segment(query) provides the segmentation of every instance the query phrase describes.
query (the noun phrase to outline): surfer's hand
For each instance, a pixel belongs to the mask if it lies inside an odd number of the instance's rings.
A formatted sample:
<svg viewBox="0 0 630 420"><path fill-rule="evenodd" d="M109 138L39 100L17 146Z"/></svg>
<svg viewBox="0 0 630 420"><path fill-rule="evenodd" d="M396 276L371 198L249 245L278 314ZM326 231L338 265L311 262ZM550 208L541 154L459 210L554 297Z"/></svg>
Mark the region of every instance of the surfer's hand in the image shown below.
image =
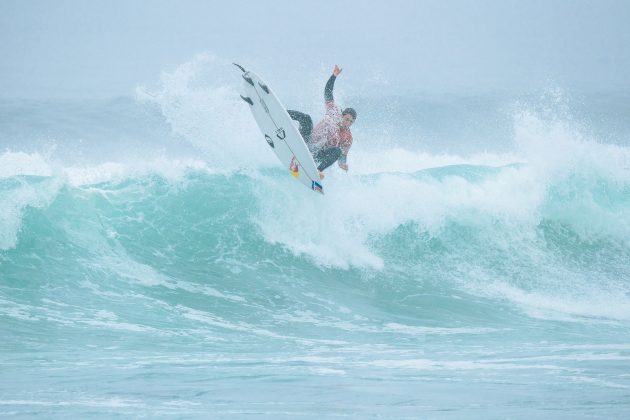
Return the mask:
<svg viewBox="0 0 630 420"><path fill-rule="evenodd" d="M343 163L339 163L339 167L345 171L348 171L348 165Z"/></svg>
<svg viewBox="0 0 630 420"><path fill-rule="evenodd" d="M335 77L339 76L340 72L341 74L342 69L337 66L339 65L335 65L334 69L333 70L333 74Z"/></svg>

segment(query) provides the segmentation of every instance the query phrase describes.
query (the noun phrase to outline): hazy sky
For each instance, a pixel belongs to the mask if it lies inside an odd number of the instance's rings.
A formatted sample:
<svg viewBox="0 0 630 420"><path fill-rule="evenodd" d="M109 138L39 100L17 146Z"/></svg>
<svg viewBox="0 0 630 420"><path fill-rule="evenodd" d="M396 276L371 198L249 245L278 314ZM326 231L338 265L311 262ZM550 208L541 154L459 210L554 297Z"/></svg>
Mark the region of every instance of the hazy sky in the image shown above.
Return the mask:
<svg viewBox="0 0 630 420"><path fill-rule="evenodd" d="M300 79L296 75L338 63L358 82L368 86L371 80L385 80L395 94L417 90L440 91L528 90L548 86L583 89L630 90L630 1L591 0L397 1L345 0L215 1L207 0L139 1L121 0L67 1L1 0L0 8L0 95L6 97L108 96L133 95L135 86L155 83L162 71L169 71L200 53L208 52L226 60L239 62L264 74L285 74L287 82Z"/></svg>

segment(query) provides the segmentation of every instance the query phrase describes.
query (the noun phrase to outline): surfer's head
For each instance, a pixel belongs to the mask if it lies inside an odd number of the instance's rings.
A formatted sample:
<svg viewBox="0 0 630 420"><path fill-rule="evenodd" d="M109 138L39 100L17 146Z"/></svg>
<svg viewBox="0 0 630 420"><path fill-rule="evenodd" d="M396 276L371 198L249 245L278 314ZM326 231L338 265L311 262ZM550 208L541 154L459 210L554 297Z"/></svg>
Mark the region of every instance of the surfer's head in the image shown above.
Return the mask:
<svg viewBox="0 0 630 420"><path fill-rule="evenodd" d="M349 127L353 124L357 117L357 113L356 112L353 108L347 108L343 110L342 114L342 118L341 125L344 127Z"/></svg>

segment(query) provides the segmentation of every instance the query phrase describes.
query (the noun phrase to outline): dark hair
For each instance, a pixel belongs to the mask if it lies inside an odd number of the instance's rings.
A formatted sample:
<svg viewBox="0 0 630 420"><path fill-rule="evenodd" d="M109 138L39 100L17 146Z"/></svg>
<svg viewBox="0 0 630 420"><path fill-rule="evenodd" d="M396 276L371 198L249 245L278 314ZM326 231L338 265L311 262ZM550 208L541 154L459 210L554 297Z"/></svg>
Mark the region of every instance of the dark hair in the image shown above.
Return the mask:
<svg viewBox="0 0 630 420"><path fill-rule="evenodd" d="M356 121L357 115L356 111L352 108L348 107L349 108L344 109L342 113L342 115L344 115L348 114L352 116L354 121L355 119Z"/></svg>

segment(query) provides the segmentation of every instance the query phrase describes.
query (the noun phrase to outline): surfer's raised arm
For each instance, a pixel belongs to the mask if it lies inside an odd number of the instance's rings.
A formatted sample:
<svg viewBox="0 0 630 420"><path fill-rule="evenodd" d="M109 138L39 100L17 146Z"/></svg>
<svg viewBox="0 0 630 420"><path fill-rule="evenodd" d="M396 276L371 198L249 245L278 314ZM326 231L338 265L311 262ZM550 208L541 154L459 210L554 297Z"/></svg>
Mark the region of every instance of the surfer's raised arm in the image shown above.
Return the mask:
<svg viewBox="0 0 630 420"><path fill-rule="evenodd" d="M337 76L341 73L342 69L335 65L332 75L331 75L326 84L324 93L325 101L328 102L334 102L333 94L334 84L335 81Z"/></svg>

